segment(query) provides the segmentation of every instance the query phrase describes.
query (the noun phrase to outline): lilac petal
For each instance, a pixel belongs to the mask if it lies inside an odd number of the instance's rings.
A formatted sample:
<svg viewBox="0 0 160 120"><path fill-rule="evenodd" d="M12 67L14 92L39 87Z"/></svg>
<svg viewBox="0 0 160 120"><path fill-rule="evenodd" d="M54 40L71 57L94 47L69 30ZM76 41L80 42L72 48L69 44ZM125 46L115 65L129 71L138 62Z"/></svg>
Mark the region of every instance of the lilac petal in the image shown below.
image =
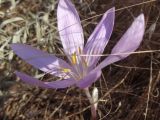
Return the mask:
<svg viewBox="0 0 160 120"><path fill-rule="evenodd" d="M104 49L108 42L112 33L114 24L115 14L115 9L114 7L110 9L104 14L104 15L102 19L95 29L91 36L90 36L86 45L84 49L85 53L85 54L90 55L102 54L104 50ZM95 65L96 65L100 57L101 56L88 56L87 59L87 63L90 65L88 66Z"/></svg>
<svg viewBox="0 0 160 120"><path fill-rule="evenodd" d="M109 56L103 61L94 69L82 80L77 84L78 87L83 88L87 87L97 80L100 76L100 71L106 66L110 64L125 58L129 55L130 55L130 53L135 51L139 46L142 40L144 34L145 26L144 15L142 14L138 16L132 24L131 26L123 36L113 49L111 53L112 54L118 54L116 55L111 55Z"/></svg>
<svg viewBox="0 0 160 120"><path fill-rule="evenodd" d="M32 77L20 72L16 72L16 75L21 78L21 80L28 84L41 87L44 88L57 88L55 89L60 88L65 88L70 86L74 84L75 84L76 81L72 79L68 78L70 79L67 79L59 81L47 82L43 82L37 79Z"/></svg>
<svg viewBox="0 0 160 120"><path fill-rule="evenodd" d="M128 56L138 48L143 39L143 37L145 29L145 24L144 15L142 14L138 16L134 21L130 27L122 37L119 41L114 47L112 50L111 55L110 55L95 68L95 70L100 70L106 66L110 64L118 61L127 57Z"/></svg>
<svg viewBox="0 0 160 120"><path fill-rule="evenodd" d="M97 71L95 72L89 73L87 76L78 82L77 81L77 86L80 88L84 88L88 87L97 80L98 80L98 79L101 75L101 71Z"/></svg>
<svg viewBox="0 0 160 120"><path fill-rule="evenodd" d="M70 1L71 0L60 0L58 6L57 14L58 24L58 28L60 36L64 50L66 53L67 54L72 54L76 52L78 53L79 47L82 51L84 43L84 41L83 32L81 24L80 19L76 10L74 6Z"/></svg>
<svg viewBox="0 0 160 120"><path fill-rule="evenodd" d="M34 67L39 69L47 73L61 77L65 74L62 72L62 68L66 68L70 69L71 68L69 64L68 64L64 61L63 60L56 57L50 54L44 52L40 50L34 48L28 45L16 43L15 44L11 44L11 47L16 54L21 58L23 59L28 63L34 66ZM68 77L67 75L66 77Z"/></svg>

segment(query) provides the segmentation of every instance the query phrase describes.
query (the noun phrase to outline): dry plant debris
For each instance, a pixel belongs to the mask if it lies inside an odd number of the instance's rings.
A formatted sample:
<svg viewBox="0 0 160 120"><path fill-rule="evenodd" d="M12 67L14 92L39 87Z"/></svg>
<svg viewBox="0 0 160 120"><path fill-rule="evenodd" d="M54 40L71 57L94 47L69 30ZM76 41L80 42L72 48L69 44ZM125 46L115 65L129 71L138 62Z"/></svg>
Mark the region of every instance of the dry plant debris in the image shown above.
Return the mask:
<svg viewBox="0 0 160 120"><path fill-rule="evenodd" d="M16 70L20 70L33 75L38 78L44 75L39 71L37 71L30 66L13 55L13 52L9 49L9 44L17 42L26 43L44 50L58 55L64 58L61 48L61 44L59 41L59 36L57 32L56 14L57 0L37 0L33 1L27 0L1 0L0 3L0 76L0 119L5 120L50 120L62 119L67 120L87 120L90 115L89 103L82 91L75 88L71 88L62 90L48 90L32 87L22 83L19 79L17 79L13 72ZM99 119L106 120L106 119L115 120L159 120L160 104L159 86L160 84L160 36L160 25L159 21L160 9L159 10L160 5L158 1L154 0L132 0L128 1L120 0L86 0L78 0L80 1L73 0L79 12L82 22L83 27L85 28L84 33L87 39L98 22L102 14L109 8L116 6L116 25L114 29L113 34L105 53L109 53L119 38L133 21L133 18L141 12L145 13L146 23L146 31L143 43L139 49L139 52L132 55L122 62L118 62L109 66L103 70L103 75L100 81L97 81L94 85L99 89L100 99L99 98L98 113ZM48 75L45 75L43 79L52 78Z"/></svg>

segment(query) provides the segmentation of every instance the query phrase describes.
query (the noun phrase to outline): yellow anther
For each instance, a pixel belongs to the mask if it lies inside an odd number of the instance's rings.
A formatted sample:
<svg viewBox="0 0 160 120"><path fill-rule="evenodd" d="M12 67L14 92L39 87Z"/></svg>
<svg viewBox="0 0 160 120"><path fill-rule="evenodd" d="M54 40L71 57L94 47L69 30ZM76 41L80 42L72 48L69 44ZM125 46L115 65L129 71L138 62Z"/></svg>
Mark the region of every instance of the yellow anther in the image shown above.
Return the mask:
<svg viewBox="0 0 160 120"><path fill-rule="evenodd" d="M78 46L78 51L81 55L82 51L80 47L79 48Z"/></svg>
<svg viewBox="0 0 160 120"><path fill-rule="evenodd" d="M77 60L76 53L73 53L71 57L71 61L73 65L77 64Z"/></svg>
<svg viewBox="0 0 160 120"><path fill-rule="evenodd" d="M83 66L86 67L88 67L88 64L85 58L84 57L83 55L81 58Z"/></svg>
<svg viewBox="0 0 160 120"><path fill-rule="evenodd" d="M65 73L68 73L72 70L65 68L61 70Z"/></svg>
<svg viewBox="0 0 160 120"><path fill-rule="evenodd" d="M85 59L84 61L84 66L87 67L88 67L87 61Z"/></svg>

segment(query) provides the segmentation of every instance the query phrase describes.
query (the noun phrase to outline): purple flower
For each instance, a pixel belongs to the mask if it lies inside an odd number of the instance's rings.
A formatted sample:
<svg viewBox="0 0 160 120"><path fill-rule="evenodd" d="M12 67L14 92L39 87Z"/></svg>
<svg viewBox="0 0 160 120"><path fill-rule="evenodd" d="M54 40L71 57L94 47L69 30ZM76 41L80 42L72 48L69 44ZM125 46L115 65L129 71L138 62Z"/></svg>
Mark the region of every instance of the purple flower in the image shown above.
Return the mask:
<svg viewBox="0 0 160 120"><path fill-rule="evenodd" d="M16 75L21 78L24 82L45 88L65 88L70 86L75 85L81 88L85 88L90 86L94 82L101 76L101 70L108 65L118 61L125 58L130 54L136 50L140 44L143 38L145 26L144 15L142 14L137 17L129 28L112 50L111 54L106 58L98 65L97 64L101 56L96 56L97 54L99 55L103 53L104 49L108 42L110 38L113 28L114 24L115 12L115 8L111 8L104 14L102 19L93 32L89 38L85 46L84 45L84 41L83 32L80 20L77 12L73 4L68 0L60 0L58 6L57 15L58 23L58 27L59 33L64 50L65 53L68 58L68 62L65 61L55 56L34 48L28 45L16 43L11 45L11 47L16 54L30 64L44 72L61 78L64 80L59 80L51 82L43 82L35 78L33 78L25 74L20 72L16 72Z"/></svg>

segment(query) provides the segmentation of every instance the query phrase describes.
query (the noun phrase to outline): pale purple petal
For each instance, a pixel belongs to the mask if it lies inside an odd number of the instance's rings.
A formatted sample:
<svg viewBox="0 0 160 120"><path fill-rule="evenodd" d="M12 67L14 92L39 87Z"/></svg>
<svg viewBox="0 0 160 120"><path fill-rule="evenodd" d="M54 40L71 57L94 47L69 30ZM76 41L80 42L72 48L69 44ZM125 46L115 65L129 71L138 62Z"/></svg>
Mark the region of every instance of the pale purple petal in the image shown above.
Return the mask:
<svg viewBox="0 0 160 120"><path fill-rule="evenodd" d="M117 54L119 55L111 55L108 57L93 70L82 80L79 82L77 84L78 87L83 88L87 87L97 80L100 77L101 73L101 69L110 64L114 62L118 61L127 57L130 53L135 51L139 46L143 38L145 26L144 15L142 14L139 16L138 16L132 24L131 26L123 36L113 49L111 53L112 54ZM122 54L119 54L120 52ZM126 53L128 54L123 54Z"/></svg>
<svg viewBox="0 0 160 120"><path fill-rule="evenodd" d="M109 40L113 30L115 15L115 9L114 7L110 9L104 14L102 19L95 29L94 31L89 38L86 45L84 49L85 53L85 54L89 55L93 55L102 54ZM86 59L87 57L87 63L90 65L88 66L95 65L96 65L100 57L101 56L87 56Z"/></svg>
<svg viewBox="0 0 160 120"><path fill-rule="evenodd" d="M74 6L71 2L70 0L60 0L58 6L57 14L58 24L58 28L60 36L64 50L66 53L67 54L74 54L72 53L76 52L78 53L79 48L83 49L84 41L83 32L81 24L80 19L76 10Z"/></svg>
<svg viewBox="0 0 160 120"><path fill-rule="evenodd" d="M69 64L68 64L64 61L63 60L56 57L55 56L42 51L34 48L28 45L16 43L14 44L12 44L11 47L13 50L19 57L23 59L28 63L32 65L36 68L37 68L47 73L61 77L65 74L62 72L63 68L67 68L69 69L71 68ZM64 76L67 77L69 76Z"/></svg>
<svg viewBox="0 0 160 120"><path fill-rule="evenodd" d="M128 56L138 48L143 39L143 37L145 29L145 24L144 15L142 14L138 16L134 21L130 27L122 37L112 50L111 55L110 55L95 68L95 70L100 70L106 66L110 64L118 61L127 57Z"/></svg>
<svg viewBox="0 0 160 120"><path fill-rule="evenodd" d="M60 88L64 88L69 87L74 84L75 84L76 81L72 79L68 78L70 79L67 79L59 81L47 82L43 82L26 74L20 72L16 72L16 74L19 78L20 77L21 80L28 84L41 87L44 88L57 88L55 89Z"/></svg>
<svg viewBox="0 0 160 120"><path fill-rule="evenodd" d="M98 79L101 75L101 71L97 71L93 73L89 73L88 75L78 82L77 81L77 86L80 88L85 88L91 86L93 82L94 83L97 79L98 81Z"/></svg>

